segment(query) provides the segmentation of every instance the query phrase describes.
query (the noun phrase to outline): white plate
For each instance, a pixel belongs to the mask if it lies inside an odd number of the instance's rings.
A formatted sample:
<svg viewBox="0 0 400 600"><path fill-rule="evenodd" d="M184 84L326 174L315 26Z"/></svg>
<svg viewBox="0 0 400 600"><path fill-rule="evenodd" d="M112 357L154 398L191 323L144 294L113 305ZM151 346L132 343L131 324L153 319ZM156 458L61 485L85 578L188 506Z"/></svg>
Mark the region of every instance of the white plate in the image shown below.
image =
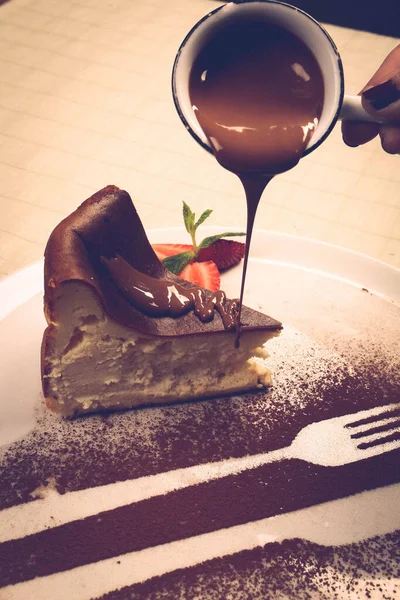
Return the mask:
<svg viewBox="0 0 400 600"><path fill-rule="evenodd" d="M302 334L314 353L316 345L325 363L332 344L357 347L357 334L364 345L372 335L382 352L396 354L395 345L398 340L400 293L400 270L357 253L315 241L272 232L255 231L253 239L246 302L250 306L261 309L284 322L285 330L281 340L274 340L271 350L273 367L279 364L281 347ZM300 537L315 543L328 545L347 544L392 532L400 528L400 484L392 485L251 523L189 539L124 555L115 569L115 561L105 561L8 587L9 598L62 598L86 600L123 586L219 556L290 537ZM41 398L39 367L39 348L45 322L42 313L42 263L37 263L0 282L0 443L9 444L28 436L34 427ZM18 537L93 514L93 504L100 510L105 510L184 485L184 475L179 471L154 477L144 477L139 487L134 480L110 486L66 493L63 497L54 491L44 499L3 510L0 516L1 541ZM152 242L187 242L187 235L183 228L152 230L149 235ZM231 297L237 295L241 269L235 268L223 276L223 287ZM381 584L394 593L397 583L383 578ZM353 593L343 592L343 598L357 598ZM379 318L379 327L373 327L374 318Z"/></svg>
<svg viewBox="0 0 400 600"><path fill-rule="evenodd" d="M303 237L270 231L254 230L251 248L251 260L260 259L272 263L292 265L300 269L315 270L328 277L338 277L387 297L396 303L400 303L400 270L387 264L351 250ZM43 262L39 261L13 274L0 282L0 318L3 318L10 312L43 289ZM167 239L179 243L188 243L187 232L181 227L155 229L148 232L152 243L163 243ZM223 232L230 228L217 228L203 227L203 231L210 235Z"/></svg>

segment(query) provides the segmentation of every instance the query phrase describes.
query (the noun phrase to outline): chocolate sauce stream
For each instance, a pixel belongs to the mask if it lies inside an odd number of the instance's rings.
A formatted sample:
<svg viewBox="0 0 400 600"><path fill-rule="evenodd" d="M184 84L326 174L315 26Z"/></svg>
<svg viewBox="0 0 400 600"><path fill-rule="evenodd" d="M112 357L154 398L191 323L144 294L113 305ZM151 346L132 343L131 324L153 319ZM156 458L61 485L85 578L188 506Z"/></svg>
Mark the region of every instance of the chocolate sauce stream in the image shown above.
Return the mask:
<svg viewBox="0 0 400 600"><path fill-rule="evenodd" d="M240 292L239 307L236 326L235 347L238 348L240 343L241 323L241 314L245 285L248 263L249 253L254 225L257 210L262 194L272 177L260 177L250 178L252 177L239 176L245 191L247 206L246 248L245 253L242 270L241 288Z"/></svg>
<svg viewBox="0 0 400 600"><path fill-rule="evenodd" d="M192 310L201 321L206 322L212 320L216 310L220 315L226 330L231 331L236 327L238 306L236 301L228 301L224 292L219 290L212 294L208 294L204 289L196 287L187 288L172 280L156 279L138 271L122 257L118 255L110 260L101 256L101 261L107 270L116 285L129 301L140 310L150 316L159 317L178 317Z"/></svg>
<svg viewBox="0 0 400 600"><path fill-rule="evenodd" d="M291 169L298 163L314 132L321 114L324 96L323 77L316 59L304 43L291 33L274 24L249 18L231 21L223 27L205 44L193 64L189 79L189 92L193 110L202 129L209 141L217 161L225 168L238 176L242 182L247 199L247 224L246 251L243 267L239 310L235 346L239 346L240 330L240 313L244 291L250 245L256 212L263 191L268 183L275 175Z"/></svg>

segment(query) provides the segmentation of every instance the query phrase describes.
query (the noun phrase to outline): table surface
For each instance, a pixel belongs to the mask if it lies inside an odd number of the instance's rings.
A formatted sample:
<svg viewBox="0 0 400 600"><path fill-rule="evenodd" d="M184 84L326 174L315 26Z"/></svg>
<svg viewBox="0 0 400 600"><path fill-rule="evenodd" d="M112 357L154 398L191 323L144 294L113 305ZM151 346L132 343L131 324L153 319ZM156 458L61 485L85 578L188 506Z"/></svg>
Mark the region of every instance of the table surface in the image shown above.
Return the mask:
<svg viewBox="0 0 400 600"><path fill-rule="evenodd" d="M0 7L0 278L42 257L47 238L57 223L94 192L108 184L116 184L130 192L146 228L180 225L182 200L186 201L197 213L209 207L215 209L209 223L243 229L245 222L245 204L240 182L195 143L185 130L175 113L170 90L171 69L177 48L191 26L218 3L207 0L74 0L67 2L52 0L11 0ZM378 140L357 149L345 147L338 125L327 141L290 172L275 178L262 200L256 223L256 228L280 231L309 237L347 247L400 267L400 157L384 154ZM334 26L327 26L340 51L344 65L347 93L357 93L398 40Z"/></svg>

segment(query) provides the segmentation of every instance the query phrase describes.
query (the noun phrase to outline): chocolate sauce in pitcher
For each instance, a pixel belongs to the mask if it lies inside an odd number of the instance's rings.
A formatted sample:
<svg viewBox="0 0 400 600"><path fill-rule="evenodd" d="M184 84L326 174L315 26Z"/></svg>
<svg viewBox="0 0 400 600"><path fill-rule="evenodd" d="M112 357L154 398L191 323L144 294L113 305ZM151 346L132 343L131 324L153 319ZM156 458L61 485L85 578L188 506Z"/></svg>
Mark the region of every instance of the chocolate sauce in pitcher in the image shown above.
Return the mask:
<svg viewBox="0 0 400 600"><path fill-rule="evenodd" d="M203 47L193 64L189 80L189 92L192 105L199 123L207 137L217 160L225 168L238 176L244 187L247 203L247 224L246 251L243 268L240 299L240 308L242 304L250 244L256 211L262 194L266 186L275 175L291 169L298 163L315 130L322 111L324 96L323 76L314 55L301 40L291 33L274 24L253 18L233 21L218 31ZM237 327L236 346L239 340L240 312Z"/></svg>

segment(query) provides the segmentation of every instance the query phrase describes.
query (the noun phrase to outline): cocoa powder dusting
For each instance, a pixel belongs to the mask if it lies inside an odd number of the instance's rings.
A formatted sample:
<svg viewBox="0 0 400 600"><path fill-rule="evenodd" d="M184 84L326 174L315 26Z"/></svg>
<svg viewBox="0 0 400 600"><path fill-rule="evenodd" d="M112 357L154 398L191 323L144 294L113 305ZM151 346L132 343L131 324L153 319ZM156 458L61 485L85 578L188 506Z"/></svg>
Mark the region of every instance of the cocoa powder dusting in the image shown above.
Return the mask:
<svg viewBox="0 0 400 600"><path fill-rule="evenodd" d="M296 539L273 544L206 562L190 569L181 570L102 596L100 600L161 600L175 598L190 600L212 600L229 599L252 600L256 599L269 600L394 600L400 596L393 579L400 577L400 531L384 536L376 537L367 541L342 547L325 547Z"/></svg>

